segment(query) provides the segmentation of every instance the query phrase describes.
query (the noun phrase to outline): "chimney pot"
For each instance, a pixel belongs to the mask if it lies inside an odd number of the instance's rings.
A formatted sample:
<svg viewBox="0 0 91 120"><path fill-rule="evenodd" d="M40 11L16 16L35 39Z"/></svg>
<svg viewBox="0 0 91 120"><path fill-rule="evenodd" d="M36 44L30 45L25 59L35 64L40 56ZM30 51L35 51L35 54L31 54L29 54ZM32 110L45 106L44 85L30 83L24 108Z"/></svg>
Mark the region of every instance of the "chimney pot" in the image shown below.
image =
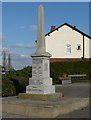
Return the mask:
<svg viewBox="0 0 91 120"><path fill-rule="evenodd" d="M51 31L55 30L56 27L55 26L51 26L50 32Z"/></svg>

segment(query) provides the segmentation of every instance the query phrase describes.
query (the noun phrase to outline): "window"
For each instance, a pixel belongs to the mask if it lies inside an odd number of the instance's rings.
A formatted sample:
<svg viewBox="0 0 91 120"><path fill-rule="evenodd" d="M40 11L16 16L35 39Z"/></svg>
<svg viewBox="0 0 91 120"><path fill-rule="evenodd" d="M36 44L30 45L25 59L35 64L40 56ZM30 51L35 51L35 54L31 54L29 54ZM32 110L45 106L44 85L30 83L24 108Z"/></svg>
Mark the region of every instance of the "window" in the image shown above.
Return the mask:
<svg viewBox="0 0 91 120"><path fill-rule="evenodd" d="M66 48L66 52L69 53L71 53L71 45L69 44L67 44Z"/></svg>
<svg viewBox="0 0 91 120"><path fill-rule="evenodd" d="M77 50L81 50L81 44L78 44L77 46Z"/></svg>

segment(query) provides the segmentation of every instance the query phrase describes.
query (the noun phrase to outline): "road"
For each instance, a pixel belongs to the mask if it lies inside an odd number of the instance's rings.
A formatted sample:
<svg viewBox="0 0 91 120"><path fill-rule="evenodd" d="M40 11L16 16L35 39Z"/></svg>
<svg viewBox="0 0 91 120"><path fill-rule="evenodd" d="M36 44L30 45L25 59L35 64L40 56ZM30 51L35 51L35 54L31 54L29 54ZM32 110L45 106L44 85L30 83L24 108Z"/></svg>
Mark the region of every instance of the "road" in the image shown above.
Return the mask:
<svg viewBox="0 0 91 120"><path fill-rule="evenodd" d="M84 97L89 97L89 86L91 86L91 83L90 85L87 83L79 83L81 84L77 83L72 84L60 85L56 85L56 92L63 92L65 98L66 97L68 96L69 97L81 97L86 98ZM88 118L89 116L89 106L86 106L88 107L75 111L70 113L66 115L59 115L58 118ZM19 115L9 114L3 113L3 117L6 118L30 118L27 116L23 116Z"/></svg>
<svg viewBox="0 0 91 120"><path fill-rule="evenodd" d="M60 85L56 85L56 92L63 92L64 96L65 96L68 97L66 96L71 97L89 97L89 89L91 85L91 84L85 83L75 83L73 84Z"/></svg>

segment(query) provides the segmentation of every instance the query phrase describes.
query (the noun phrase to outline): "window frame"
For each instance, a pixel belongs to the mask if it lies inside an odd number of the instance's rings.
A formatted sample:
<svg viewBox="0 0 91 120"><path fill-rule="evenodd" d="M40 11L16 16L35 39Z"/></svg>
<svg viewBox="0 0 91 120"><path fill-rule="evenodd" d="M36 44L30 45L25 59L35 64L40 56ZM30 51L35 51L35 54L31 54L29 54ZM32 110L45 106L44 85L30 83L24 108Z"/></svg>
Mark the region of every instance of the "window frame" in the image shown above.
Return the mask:
<svg viewBox="0 0 91 120"><path fill-rule="evenodd" d="M71 44L67 44L66 47L66 53L71 54Z"/></svg>

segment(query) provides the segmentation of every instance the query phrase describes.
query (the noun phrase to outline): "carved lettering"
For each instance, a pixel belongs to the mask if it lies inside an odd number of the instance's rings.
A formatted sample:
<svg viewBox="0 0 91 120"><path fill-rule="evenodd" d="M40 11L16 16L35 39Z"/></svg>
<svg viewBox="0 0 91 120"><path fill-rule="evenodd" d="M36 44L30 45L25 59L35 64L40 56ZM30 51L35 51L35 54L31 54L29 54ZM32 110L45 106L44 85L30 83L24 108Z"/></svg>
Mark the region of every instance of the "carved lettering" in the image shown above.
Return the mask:
<svg viewBox="0 0 91 120"><path fill-rule="evenodd" d="M27 89L27 91L38 91L36 92L41 91L43 90L38 89Z"/></svg>

